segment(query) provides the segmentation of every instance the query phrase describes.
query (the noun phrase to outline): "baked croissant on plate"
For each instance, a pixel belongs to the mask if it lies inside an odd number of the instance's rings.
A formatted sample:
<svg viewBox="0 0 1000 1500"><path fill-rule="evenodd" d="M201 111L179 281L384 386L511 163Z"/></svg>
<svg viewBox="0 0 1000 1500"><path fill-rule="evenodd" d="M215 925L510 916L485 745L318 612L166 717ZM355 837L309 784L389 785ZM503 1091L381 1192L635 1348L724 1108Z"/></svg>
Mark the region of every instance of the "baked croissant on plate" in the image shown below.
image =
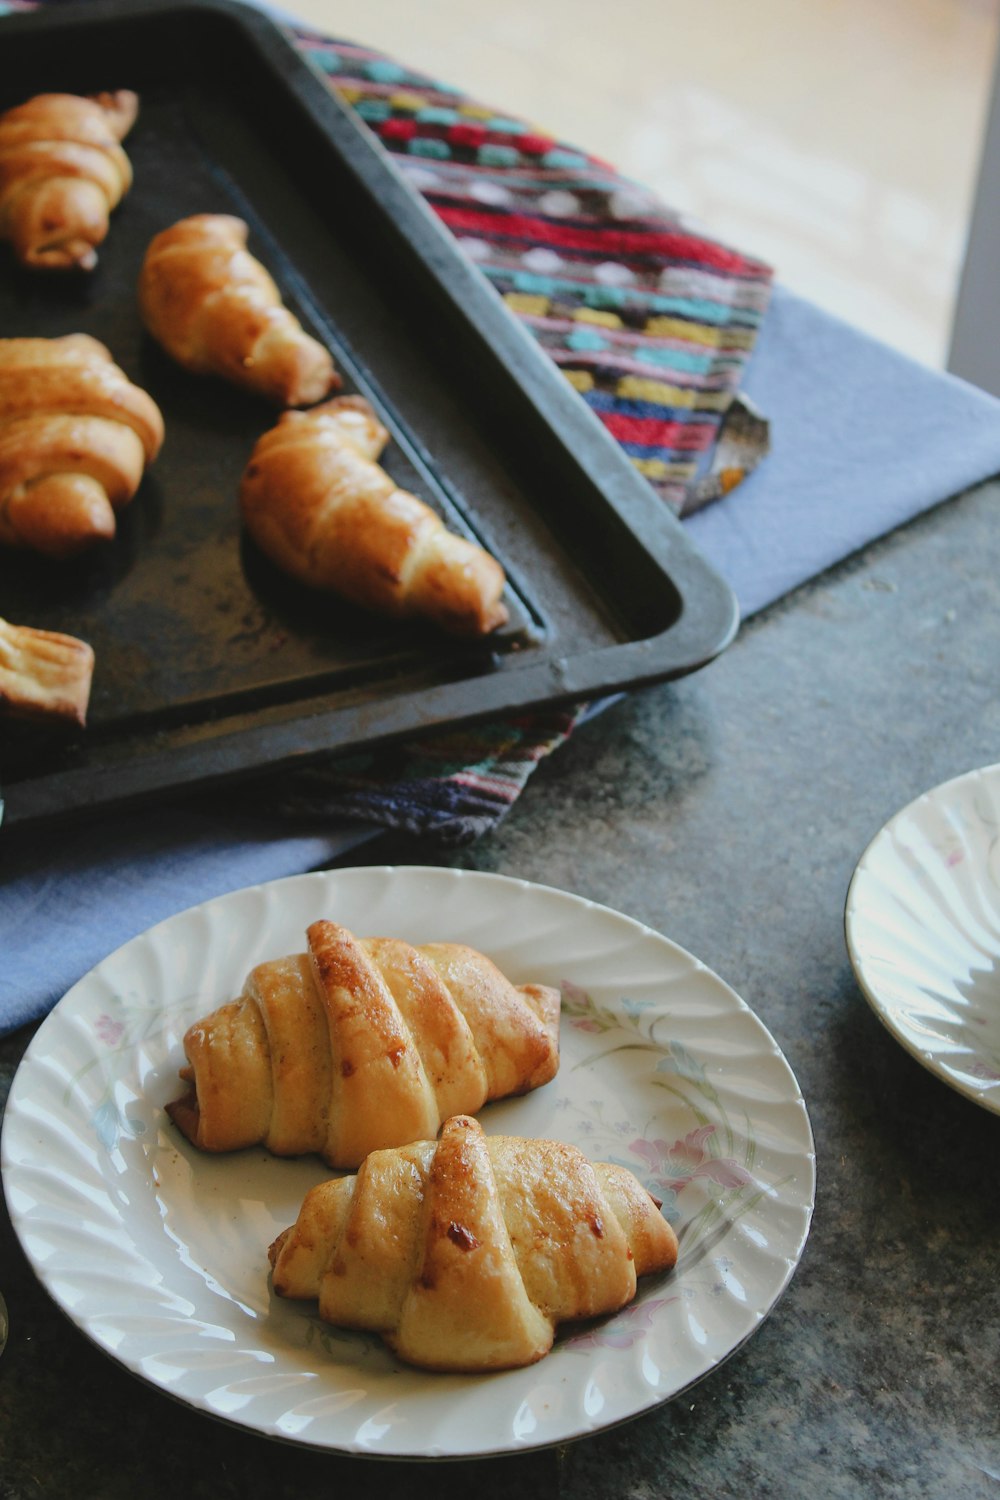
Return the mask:
<svg viewBox="0 0 1000 1500"><path fill-rule="evenodd" d="M194 374L219 376L283 406L308 405L321 400L341 384L329 352L303 329L296 316L283 304L280 291L263 265L246 249L248 228L244 220L224 214L199 214L183 219L155 236L148 247L140 273L138 292L141 317L149 332L175 361Z"/></svg>
<svg viewBox="0 0 1000 1500"><path fill-rule="evenodd" d="M137 119L138 95L123 90L86 97L60 93L40 94L0 115L0 238L10 241L16 256L26 267L51 270L93 269L97 262L96 248L107 236L110 215L132 184L132 167L120 143Z"/></svg>
<svg viewBox="0 0 1000 1500"><path fill-rule="evenodd" d="M364 607L398 616L425 616L453 633L485 635L506 621L508 613L501 599L506 580L500 564L480 546L448 531L440 517L417 497L400 489L377 462L390 436L364 397L342 396L306 412L288 412L258 440L241 482L240 501L244 521L255 542L280 568L311 587L331 590Z"/></svg>
<svg viewBox="0 0 1000 1500"><path fill-rule="evenodd" d="M216 1153L262 1144L279 1156L318 1152L333 1167L356 1167L370 1151L434 1135L449 1114L475 1111L489 1100L529 1091L551 1080L558 1068L559 991L539 985L513 986L484 955L458 944L413 945L385 938L360 939L331 921L319 920L307 928L308 952L257 965L248 977L242 996L190 1027L183 1041L188 1064L181 1072L191 1091L166 1107L175 1124L199 1148Z"/></svg>
<svg viewBox="0 0 1000 1500"><path fill-rule="evenodd" d="M0 339L0 544L32 549L55 558L66 557L116 533L115 513L134 497L146 467L158 454L164 435L162 414L147 393L132 383L117 365L106 347L86 334L75 334L53 339L33 338Z"/></svg>
<svg viewBox="0 0 1000 1500"><path fill-rule="evenodd" d="M69 722L85 726L94 666L94 652L88 643L69 635L12 624L0 618L0 711L15 717Z"/></svg>
<svg viewBox="0 0 1000 1500"><path fill-rule="evenodd" d="M626 1168L589 1161L576 1147L552 1141L484 1135L476 1120L459 1115L446 1122L439 1138L370 1154L356 1175L322 1183L306 1196L296 1222L269 1247L274 1291L287 1298L318 1299L320 1316L335 1325L377 1332L402 1359L430 1370L472 1372L525 1366L550 1352L557 1323L612 1313L634 1299L637 1276L674 1267L678 1240L651 1197Z"/></svg>

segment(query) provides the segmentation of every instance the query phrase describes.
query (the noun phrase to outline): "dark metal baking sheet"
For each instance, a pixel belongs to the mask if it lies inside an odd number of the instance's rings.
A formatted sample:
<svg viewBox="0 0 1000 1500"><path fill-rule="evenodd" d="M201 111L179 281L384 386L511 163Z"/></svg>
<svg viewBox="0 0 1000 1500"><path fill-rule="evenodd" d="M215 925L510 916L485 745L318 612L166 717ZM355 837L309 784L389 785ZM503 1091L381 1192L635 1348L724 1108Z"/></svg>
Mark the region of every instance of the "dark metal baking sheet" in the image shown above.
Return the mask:
<svg viewBox="0 0 1000 1500"><path fill-rule="evenodd" d="M79 813L542 703L588 698L693 671L725 647L737 624L733 594L692 548L681 527L368 136L278 29L262 14L226 0L173 5L141 2L55 9L4 20L0 42L0 109L42 90L138 89L140 119L125 143L136 175L90 277L34 277L0 255L0 334L14 336L91 332L106 343L121 366L158 401L166 421L167 441L110 545L71 565L0 552L0 614L18 623L68 631L92 642L97 660L88 729L68 734L4 723L0 767L8 822ZM456 642L427 626L385 621L299 588L272 568L241 532L235 496L253 442L276 418L271 408L218 382L194 379L172 365L141 330L134 296L139 265L153 233L199 210L237 212L251 224L251 245L305 325L333 350L348 388L369 394L394 437L383 462L395 477L496 553L508 572L510 623L485 642Z"/></svg>

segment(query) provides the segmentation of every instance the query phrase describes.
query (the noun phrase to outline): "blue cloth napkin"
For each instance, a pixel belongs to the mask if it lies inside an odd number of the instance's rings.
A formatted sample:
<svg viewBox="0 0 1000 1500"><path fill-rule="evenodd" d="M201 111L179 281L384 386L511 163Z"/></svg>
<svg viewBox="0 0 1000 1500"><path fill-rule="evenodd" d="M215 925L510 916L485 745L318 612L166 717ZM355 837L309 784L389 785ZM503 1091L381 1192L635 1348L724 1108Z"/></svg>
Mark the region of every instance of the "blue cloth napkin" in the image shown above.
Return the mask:
<svg viewBox="0 0 1000 1500"><path fill-rule="evenodd" d="M777 285L742 389L771 419L771 453L732 494L691 516L685 523L691 538L734 588L746 617L876 538L974 484L1000 472L1000 401L959 379L924 367Z"/></svg>

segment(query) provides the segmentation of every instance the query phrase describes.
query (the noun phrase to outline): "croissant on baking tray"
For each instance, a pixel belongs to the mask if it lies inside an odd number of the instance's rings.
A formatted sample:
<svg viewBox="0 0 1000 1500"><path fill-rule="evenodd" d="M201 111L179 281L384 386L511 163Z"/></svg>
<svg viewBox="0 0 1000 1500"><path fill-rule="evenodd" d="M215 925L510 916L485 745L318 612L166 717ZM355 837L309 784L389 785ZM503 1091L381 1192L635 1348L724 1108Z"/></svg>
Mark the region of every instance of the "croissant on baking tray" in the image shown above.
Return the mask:
<svg viewBox="0 0 1000 1500"><path fill-rule="evenodd" d="M423 616L456 634L485 635L509 618L502 598L506 579L501 565L480 546L449 531L440 517L419 498L401 489L377 462L390 436L364 397L343 395L305 412L287 412L257 442L240 484L242 518L255 542L280 568L311 587L331 590L366 608L398 616Z"/></svg>
<svg viewBox="0 0 1000 1500"><path fill-rule="evenodd" d="M591 1162L575 1147L554 1141L484 1135L476 1120L460 1115L445 1122L440 1138L369 1154L357 1174L322 1183L307 1194L295 1223L269 1247L274 1292L286 1298L318 1299L321 1318L336 1325L377 1332L402 1359L430 1370L472 1372L527 1366L550 1351L557 1323L612 1313L634 1299L638 1276L673 1268L678 1250L677 1238L650 1195L625 1167Z"/></svg>
<svg viewBox="0 0 1000 1500"><path fill-rule="evenodd" d="M485 956L463 945L435 943L414 947L400 940L358 937L330 920L318 920L307 928L308 952L259 964L249 975L242 995L191 1026L183 1039L188 1065L180 1071L190 1090L166 1107L173 1121L197 1147L216 1153L262 1144L279 1156L318 1152L333 1167L356 1167L370 1151L434 1135L449 1114L475 1111L488 1101L531 1090L551 1080L558 1068L559 992L536 984L512 985Z"/></svg>
<svg viewBox="0 0 1000 1500"><path fill-rule="evenodd" d="M94 668L94 651L88 643L73 636L27 626L13 625L0 617L0 713L19 718L85 725Z"/></svg>
<svg viewBox="0 0 1000 1500"><path fill-rule="evenodd" d="M248 226L242 219L226 214L198 214L181 220L154 237L147 250L140 273L138 292L141 317L148 331L174 360L193 374L219 376L283 406L310 405L341 384L329 352L303 329L295 315L283 304L281 293L266 269L247 249Z"/></svg>
<svg viewBox="0 0 1000 1500"><path fill-rule="evenodd" d="M110 215L132 184L132 168L120 143L137 119L138 96L129 90L85 96L59 93L40 94L0 115L0 238L11 242L16 258L28 268L54 270L92 270L97 262L96 248L107 236Z"/></svg>
<svg viewBox="0 0 1000 1500"><path fill-rule="evenodd" d="M0 545L32 549L55 558L64 558L116 533L116 512L135 496L146 466L156 457L165 435L161 413L149 395L130 381L105 346L86 334L73 334L58 338L0 338Z"/></svg>

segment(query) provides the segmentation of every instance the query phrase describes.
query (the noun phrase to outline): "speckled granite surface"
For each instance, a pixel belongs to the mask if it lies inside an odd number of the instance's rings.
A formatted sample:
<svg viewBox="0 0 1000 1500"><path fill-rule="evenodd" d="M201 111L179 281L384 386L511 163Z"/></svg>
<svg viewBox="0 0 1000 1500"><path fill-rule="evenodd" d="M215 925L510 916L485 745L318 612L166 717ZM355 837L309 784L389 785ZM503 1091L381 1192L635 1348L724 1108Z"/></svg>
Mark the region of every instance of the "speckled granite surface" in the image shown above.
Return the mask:
<svg viewBox="0 0 1000 1500"><path fill-rule="evenodd" d="M222 1427L137 1382L84 1340L34 1283L4 1215L0 1224L0 1282L12 1309L12 1339L0 1362L0 1495L6 1500L77 1496L158 1500L355 1495L370 1487L389 1500L415 1494L543 1497L883 1497L980 1500L1000 1494L1000 1120L932 1079L880 1026L856 988L843 940L842 907L855 861L883 821L918 793L962 771L1000 759L1000 486L988 485L929 515L752 622L721 659L696 677L634 695L592 722L539 771L507 822L488 841L447 859L419 842L385 837L360 851L361 861L461 864L561 886L628 912L689 948L733 985L776 1035L803 1087L817 1141L818 1199L810 1242L789 1290L755 1337L687 1396L621 1428L557 1450L509 1459L444 1465L375 1464L306 1452ZM30 1034L23 1032L0 1044L3 1094Z"/></svg>

